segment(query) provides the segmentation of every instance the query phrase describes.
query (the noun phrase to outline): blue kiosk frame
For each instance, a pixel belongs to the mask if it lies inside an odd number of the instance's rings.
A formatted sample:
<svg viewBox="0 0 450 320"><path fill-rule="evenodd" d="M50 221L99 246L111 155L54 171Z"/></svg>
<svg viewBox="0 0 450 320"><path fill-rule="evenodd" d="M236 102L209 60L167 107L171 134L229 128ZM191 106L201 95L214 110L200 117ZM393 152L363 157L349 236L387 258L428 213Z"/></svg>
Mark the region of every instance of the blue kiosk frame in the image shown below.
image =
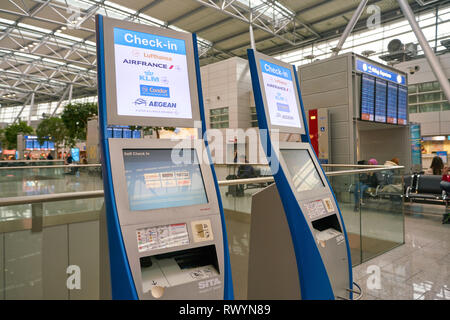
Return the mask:
<svg viewBox="0 0 450 320"><path fill-rule="evenodd" d="M248 48L248 55L258 122L260 131L261 143L272 168L277 168L273 174L276 185L289 228L291 240L296 261L301 299L311 299L330 300L338 298L347 299L353 299L353 289L352 268L349 243L342 216L334 194L315 153L312 149L296 70L293 66L264 55ZM272 141L272 129L278 129L280 134L300 136L297 142L286 143L291 148L298 148L294 145L299 145L298 149L308 150L318 174L322 177L322 182L324 186L322 193L316 201L323 200L323 194L328 195L327 201L336 207L332 215L325 210L323 216L329 216L336 215L335 228L341 229L340 242L342 255L339 259L347 259L347 272L341 263L341 269L336 273L349 278L345 288L336 288L330 277L333 267L330 263L331 258L325 259L326 252L319 245L316 236L317 230L313 229L313 220L305 209L305 201L300 200L302 192L294 190L292 175L289 171L289 167L283 156L274 146L279 141ZM265 91L262 72L260 64L262 60L269 63L291 71L290 79L294 80L293 84L296 95L296 102L302 127L275 125L271 122L271 115L268 109L268 99ZM308 201L315 197L310 196ZM320 223L324 224L325 218ZM345 240L345 248L342 246ZM264 130L268 134L263 134ZM284 147L280 144L280 149ZM252 215L257 214L252 211Z"/></svg>
<svg viewBox="0 0 450 320"><path fill-rule="evenodd" d="M111 104L117 104L117 100L111 98L111 80L108 84L107 68L110 73L114 52L105 43L105 36L112 37L105 33L105 28L111 34L111 26L123 28L144 30L153 35L165 34L169 32L173 37L177 32L117 20L96 15L97 64L99 115L99 133L100 139L106 215L106 224L108 239L111 288L111 295L112 299L138 300L141 296L137 287L136 275L133 271L129 249L124 238L124 228L121 224L119 210L123 205L118 202L118 192L115 188L113 166L114 161L111 149L111 140L108 136L108 126L115 125L142 125L165 126L181 126L186 123L175 120L161 119L145 120L134 118L125 119L118 117L112 118L111 112L112 108ZM222 204L219 189L206 138L205 118L202 94L196 34L179 33L187 44L186 48L193 60L187 62L194 62L195 66L190 66L189 77L191 84L191 97L193 97L192 110L193 117L188 124L194 124L194 120L201 120L203 140L210 161L208 167L211 172L206 174L213 178L215 191L208 190L208 196L215 195L218 214L221 227L221 238L217 240L216 246L223 247L223 256L218 257L218 261L224 261L222 266L223 280L223 299L230 300L234 298L228 248L228 243ZM192 292L185 292L177 296L192 299ZM110 27L104 27L107 20ZM122 139L126 145L127 139ZM202 299L209 298L202 295ZM206 187L212 189L210 185Z"/></svg>

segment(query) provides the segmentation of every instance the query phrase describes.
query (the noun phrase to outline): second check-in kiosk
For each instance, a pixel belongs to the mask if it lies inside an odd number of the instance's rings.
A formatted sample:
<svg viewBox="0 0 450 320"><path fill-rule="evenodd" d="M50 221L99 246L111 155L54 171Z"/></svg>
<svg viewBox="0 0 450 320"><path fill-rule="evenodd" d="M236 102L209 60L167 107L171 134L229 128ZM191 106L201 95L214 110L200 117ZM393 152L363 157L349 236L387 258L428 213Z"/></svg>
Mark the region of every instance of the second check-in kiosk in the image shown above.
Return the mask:
<svg viewBox="0 0 450 320"><path fill-rule="evenodd" d="M253 196L249 262L248 299L352 299L352 269L349 246L344 224L337 202L327 179L311 146L303 109L295 67L252 50L248 50L248 54L261 141L276 182Z"/></svg>
<svg viewBox="0 0 450 320"><path fill-rule="evenodd" d="M117 20L98 15L96 19L99 99L99 125L104 185L106 217L103 221L107 230L107 245L101 246L101 251L107 251L110 275L110 290L112 299L233 299L233 294L223 211L214 169L211 165L207 143L202 139L189 140L108 138L107 131L109 126L142 126L195 128L195 121L201 123L204 132L204 120L196 39L195 35Z"/></svg>

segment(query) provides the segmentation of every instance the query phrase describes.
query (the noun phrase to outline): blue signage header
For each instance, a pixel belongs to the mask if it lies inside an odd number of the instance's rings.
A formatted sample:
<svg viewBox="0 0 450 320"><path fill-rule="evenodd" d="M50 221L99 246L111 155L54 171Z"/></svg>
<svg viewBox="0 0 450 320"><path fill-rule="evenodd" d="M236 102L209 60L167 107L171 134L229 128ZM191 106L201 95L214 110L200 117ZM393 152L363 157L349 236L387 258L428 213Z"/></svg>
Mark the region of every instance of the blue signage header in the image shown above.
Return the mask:
<svg viewBox="0 0 450 320"><path fill-rule="evenodd" d="M161 36L140 32L134 31L118 28L114 28L114 44L129 46L133 47L153 50L170 53L186 55L186 48L184 40Z"/></svg>
<svg viewBox="0 0 450 320"><path fill-rule="evenodd" d="M357 59L356 62L356 70L365 73L399 84L404 85L406 85L406 77L402 75L397 73L380 67L369 63L365 61Z"/></svg>
<svg viewBox="0 0 450 320"><path fill-rule="evenodd" d="M292 81L291 70L287 68L271 63L261 59L260 61L261 71L268 74L272 75Z"/></svg>

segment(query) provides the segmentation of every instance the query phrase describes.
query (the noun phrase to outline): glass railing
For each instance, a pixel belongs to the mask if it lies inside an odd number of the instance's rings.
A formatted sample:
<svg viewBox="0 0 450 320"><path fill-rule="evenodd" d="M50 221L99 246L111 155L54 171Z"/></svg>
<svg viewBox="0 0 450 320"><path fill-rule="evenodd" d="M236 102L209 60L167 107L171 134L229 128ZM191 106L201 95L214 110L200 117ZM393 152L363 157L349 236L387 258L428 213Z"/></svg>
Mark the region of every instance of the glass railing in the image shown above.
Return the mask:
<svg viewBox="0 0 450 320"><path fill-rule="evenodd" d="M10 176L3 175L0 180L0 299L99 299L99 215L103 202L101 170L99 165L85 166L68 166L13 169ZM353 266L362 263L403 243L404 231L403 227L402 168L330 168L327 173L341 210L349 238ZM231 260L231 264L236 298L244 300L247 296L247 282L252 196L274 182L272 177L260 174L258 178L247 180L235 179L237 166L231 165L216 169L224 208ZM80 266L82 272L81 289L69 289L66 285L68 277L67 267L71 265ZM368 187L369 175L379 177L378 184Z"/></svg>

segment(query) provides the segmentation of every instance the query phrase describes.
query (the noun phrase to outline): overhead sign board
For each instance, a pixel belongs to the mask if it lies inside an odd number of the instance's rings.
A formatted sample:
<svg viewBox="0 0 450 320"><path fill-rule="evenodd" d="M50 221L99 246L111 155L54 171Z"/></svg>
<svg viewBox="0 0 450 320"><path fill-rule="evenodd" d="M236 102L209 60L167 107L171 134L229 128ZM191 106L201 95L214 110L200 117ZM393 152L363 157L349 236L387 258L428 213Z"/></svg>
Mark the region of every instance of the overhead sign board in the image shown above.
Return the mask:
<svg viewBox="0 0 450 320"><path fill-rule="evenodd" d="M356 62L356 70L376 77L402 85L406 85L406 78L404 75L395 72L367 62L363 60L357 59Z"/></svg>

